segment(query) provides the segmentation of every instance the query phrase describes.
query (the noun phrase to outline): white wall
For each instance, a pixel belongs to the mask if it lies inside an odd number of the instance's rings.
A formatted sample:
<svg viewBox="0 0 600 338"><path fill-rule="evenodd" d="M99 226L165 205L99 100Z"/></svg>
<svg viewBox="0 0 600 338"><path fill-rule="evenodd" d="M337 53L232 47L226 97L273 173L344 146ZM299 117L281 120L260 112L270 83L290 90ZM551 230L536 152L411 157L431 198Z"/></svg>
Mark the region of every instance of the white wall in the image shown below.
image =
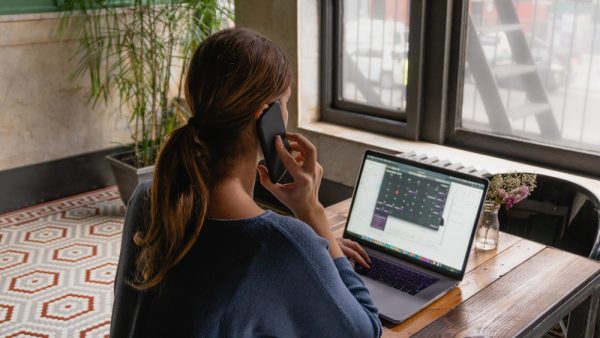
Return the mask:
<svg viewBox="0 0 600 338"><path fill-rule="evenodd" d="M125 143L129 141L129 132L126 119L120 115L117 102L113 102L107 107L101 104L93 110L87 103L88 83L87 78L72 82L69 78L74 65L71 59L76 51L77 41L72 40L60 41L53 33L58 21L58 13L46 13L44 14L0 15L0 170L7 169L67 157L116 146L116 143Z"/></svg>

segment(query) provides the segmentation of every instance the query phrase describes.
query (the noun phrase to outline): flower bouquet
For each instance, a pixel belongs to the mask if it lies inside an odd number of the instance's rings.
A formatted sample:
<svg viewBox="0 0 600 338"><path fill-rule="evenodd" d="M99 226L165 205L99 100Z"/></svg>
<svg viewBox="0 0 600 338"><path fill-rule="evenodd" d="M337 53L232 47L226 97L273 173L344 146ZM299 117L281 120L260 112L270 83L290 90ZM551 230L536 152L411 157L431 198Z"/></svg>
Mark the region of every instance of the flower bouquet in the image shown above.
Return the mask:
<svg viewBox="0 0 600 338"><path fill-rule="evenodd" d="M516 204L527 198L536 187L536 183L537 175L528 173L509 173L496 175L491 179L490 184L486 198L486 203L493 204L497 209L500 205L504 205L507 210L511 208Z"/></svg>
<svg viewBox="0 0 600 338"><path fill-rule="evenodd" d="M501 205L504 205L507 210L527 198L536 187L537 174L524 173L509 173L496 175L491 179L483 210L476 234L475 247L481 250L491 250L497 247L499 228L498 211Z"/></svg>

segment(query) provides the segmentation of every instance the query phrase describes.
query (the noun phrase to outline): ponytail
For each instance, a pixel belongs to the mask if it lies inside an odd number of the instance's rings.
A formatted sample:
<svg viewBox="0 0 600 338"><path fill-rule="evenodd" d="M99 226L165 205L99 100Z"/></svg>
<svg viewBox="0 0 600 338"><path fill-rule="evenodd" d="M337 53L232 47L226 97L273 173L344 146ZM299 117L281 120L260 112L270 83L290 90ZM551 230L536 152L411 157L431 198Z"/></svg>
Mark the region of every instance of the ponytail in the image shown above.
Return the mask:
<svg viewBox="0 0 600 338"><path fill-rule="evenodd" d="M151 204L150 221L145 231L138 231L134 237L134 243L141 248L137 260L137 275L131 285L138 290L150 289L160 283L171 268L181 261L195 243L200 233L206 214L209 201L210 181L210 171L206 164L211 162L208 148L203 141L199 139L195 128L191 124L187 124L173 131L161 150L156 163L153 181L151 188Z"/></svg>
<svg viewBox="0 0 600 338"><path fill-rule="evenodd" d="M187 66L185 90L186 100L193 116L187 124L172 132L158 156L151 191L151 209L147 228L134 234L134 242L140 249L136 262L137 272L130 284L138 290L149 289L161 283L169 270L179 263L197 241L207 212L211 190L231 174L238 159L256 150L256 139L253 121L255 113L265 104L281 97L292 84L292 70L283 52L268 39L248 29L237 27L220 31L206 38L194 53Z"/></svg>

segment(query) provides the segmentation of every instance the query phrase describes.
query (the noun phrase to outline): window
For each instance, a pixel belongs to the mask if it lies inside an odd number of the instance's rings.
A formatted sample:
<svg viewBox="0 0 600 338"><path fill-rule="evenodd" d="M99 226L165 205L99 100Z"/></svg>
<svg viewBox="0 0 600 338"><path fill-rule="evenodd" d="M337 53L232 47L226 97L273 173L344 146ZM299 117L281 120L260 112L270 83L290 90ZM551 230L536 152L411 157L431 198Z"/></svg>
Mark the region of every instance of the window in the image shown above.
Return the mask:
<svg viewBox="0 0 600 338"><path fill-rule="evenodd" d="M0 0L0 15L7 14L41 13L44 12L57 12L65 9L65 7L73 6L77 6L78 2L76 1L60 0ZM130 6L133 2L133 0L90 0L85 4L94 8L95 4L102 3L105 5L116 7L123 7ZM168 0L155 0L151 3L159 4Z"/></svg>
<svg viewBox="0 0 600 338"><path fill-rule="evenodd" d="M57 0L2 0L0 3L0 14L18 14L23 13L46 12L50 12L57 11L58 7Z"/></svg>
<svg viewBox="0 0 600 338"><path fill-rule="evenodd" d="M331 90L333 99L324 98L324 120L403 137L441 143L597 176L600 160L600 62L600 0L573 1L569 0L472 0L432 1L415 11L415 1L404 0L368 1L354 1L329 1L341 14L331 16L329 24L334 23L338 29L331 32L339 42L339 53L334 45L331 52L340 65L330 64L333 73L329 83L323 80L323 88ZM374 128L367 123L353 124L331 115L331 111L344 111L340 114L376 117L389 128ZM408 28L407 44L387 37L398 36ZM405 18L393 8L409 8L409 16ZM402 23L407 28L390 27L390 22ZM395 132L399 128L409 129L411 132ZM401 53L408 48L407 57ZM403 78L405 68L408 76Z"/></svg>
<svg viewBox="0 0 600 338"><path fill-rule="evenodd" d="M421 30L419 16L410 15L421 10L421 1L400 0L396 1L376 0L323 1L325 40L322 46L325 50L323 68L333 70L325 86L327 94L324 101L323 110L327 120L357 127L365 127L371 130L415 139L418 125L417 111L419 86L418 75L420 60Z"/></svg>
<svg viewBox="0 0 600 338"><path fill-rule="evenodd" d="M57 12L64 9L66 4L68 7L70 2L77 5L77 1L59 0L0 0L0 15L7 14L21 14L28 13L51 12ZM114 7L127 6L131 4L133 0L95 0L95 3L103 2L104 3ZM94 6L94 0L87 2L88 6ZM155 0L154 3L159 3L167 0Z"/></svg>
<svg viewBox="0 0 600 338"><path fill-rule="evenodd" d="M467 75L463 87L463 102L461 114L461 124L463 128L495 134L510 135L564 147L600 152L600 115L595 107L600 107L600 54L600 19L597 14L600 2L562 1L530 1L486 3L470 0L469 5L469 35L473 35L468 41L466 60ZM496 82L487 83L486 72L492 72ZM496 99L500 101L493 108Z"/></svg>
<svg viewBox="0 0 600 338"><path fill-rule="evenodd" d="M363 104L380 108L383 111L390 111L389 117L400 119L406 108L406 92L408 64L408 42L409 0L394 2L389 7L384 1L362 1L354 0L340 3L344 6L342 13L342 39L341 96L343 101Z"/></svg>

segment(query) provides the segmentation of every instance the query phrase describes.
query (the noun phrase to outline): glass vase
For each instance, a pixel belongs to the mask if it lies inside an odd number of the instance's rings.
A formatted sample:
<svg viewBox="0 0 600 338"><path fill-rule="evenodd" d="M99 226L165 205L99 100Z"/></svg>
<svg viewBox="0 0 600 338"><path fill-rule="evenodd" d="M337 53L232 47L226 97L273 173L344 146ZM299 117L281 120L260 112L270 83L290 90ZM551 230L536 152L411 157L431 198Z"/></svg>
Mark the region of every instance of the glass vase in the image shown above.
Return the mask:
<svg viewBox="0 0 600 338"><path fill-rule="evenodd" d="M499 235L499 226L498 211L500 206L498 204L485 202L484 209L481 215L476 233L475 242L475 246L478 250L487 251L496 249L497 247Z"/></svg>

